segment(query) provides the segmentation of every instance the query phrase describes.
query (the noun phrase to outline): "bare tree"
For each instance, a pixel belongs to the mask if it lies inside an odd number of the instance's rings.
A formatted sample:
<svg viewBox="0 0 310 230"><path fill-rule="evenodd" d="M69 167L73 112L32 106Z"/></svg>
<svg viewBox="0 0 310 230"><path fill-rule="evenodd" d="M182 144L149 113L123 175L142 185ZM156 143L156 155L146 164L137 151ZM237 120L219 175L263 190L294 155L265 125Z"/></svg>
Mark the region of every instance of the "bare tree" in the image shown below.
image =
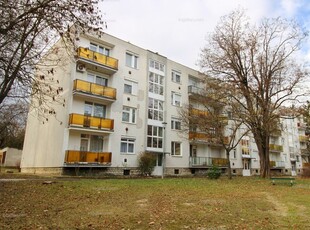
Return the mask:
<svg viewBox="0 0 310 230"><path fill-rule="evenodd" d="M7 100L26 98L35 95L42 98L40 95L45 95L55 101L60 89L57 82L45 77L45 74L53 74L55 70L54 67L60 65L63 60L57 55L59 47L50 49L57 40L61 40L64 47L65 48L74 46L75 36L71 34L69 28L73 25L80 28L87 28L92 27L101 28L103 24L97 4L98 0L17 0L0 0L0 11L1 15L0 22L0 106ZM45 63L46 72L38 74L37 70L43 62L38 61L43 58L51 58L51 55L46 55L47 49L50 53L54 53L53 59Z"/></svg>
<svg viewBox="0 0 310 230"><path fill-rule="evenodd" d="M23 101L18 101L20 102L13 103L9 105L5 105L0 107L0 148L11 147L21 149L23 148L23 144L25 132L26 122L28 109L28 105Z"/></svg>
<svg viewBox="0 0 310 230"><path fill-rule="evenodd" d="M225 150L227 163L228 178L231 179L232 177L230 159L230 152L235 149L243 137L248 133L248 130L241 119L233 115L240 112L240 105L236 103L232 103L230 99L230 86L215 79L207 77L206 76L203 88L198 88L195 93L190 96L190 104L182 107L179 111L179 114L183 123L183 129L188 131L197 130L204 133L208 138L208 140L220 146ZM197 106L199 109L193 107L193 105Z"/></svg>
<svg viewBox="0 0 310 230"><path fill-rule="evenodd" d="M300 49L302 43L307 35L296 23L279 18L262 20L260 24L251 26L243 10L237 10L226 16L222 17L215 30L208 38L206 47L202 50L200 66L208 74L216 78L233 86L233 93L231 97L234 102L239 103L243 109L239 115L252 132L257 145L260 159L260 168L261 178L269 177L270 173L269 156L269 141L270 133L275 129L279 117L277 113L278 109L286 103L293 102L305 93L300 91L300 86L308 75L301 64L298 63L295 55Z"/></svg>

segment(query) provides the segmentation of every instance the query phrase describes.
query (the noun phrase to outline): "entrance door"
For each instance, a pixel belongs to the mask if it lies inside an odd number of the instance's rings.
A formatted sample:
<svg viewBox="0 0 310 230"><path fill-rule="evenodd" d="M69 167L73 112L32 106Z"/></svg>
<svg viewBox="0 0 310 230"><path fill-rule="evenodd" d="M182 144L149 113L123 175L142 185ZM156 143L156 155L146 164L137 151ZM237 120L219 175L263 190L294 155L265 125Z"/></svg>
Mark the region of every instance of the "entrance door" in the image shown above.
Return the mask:
<svg viewBox="0 0 310 230"><path fill-rule="evenodd" d="M163 162L163 158L162 160L163 155L162 153L158 153L157 155L156 153L156 164L154 168L154 170L152 174L152 175L157 176L161 176L163 172L162 173L163 168L162 164Z"/></svg>
<svg viewBox="0 0 310 230"><path fill-rule="evenodd" d="M292 166L291 172L292 176L296 176L297 175L296 170L296 162L291 162Z"/></svg>
<svg viewBox="0 0 310 230"><path fill-rule="evenodd" d="M243 176L251 176L250 161L250 159L243 159Z"/></svg>

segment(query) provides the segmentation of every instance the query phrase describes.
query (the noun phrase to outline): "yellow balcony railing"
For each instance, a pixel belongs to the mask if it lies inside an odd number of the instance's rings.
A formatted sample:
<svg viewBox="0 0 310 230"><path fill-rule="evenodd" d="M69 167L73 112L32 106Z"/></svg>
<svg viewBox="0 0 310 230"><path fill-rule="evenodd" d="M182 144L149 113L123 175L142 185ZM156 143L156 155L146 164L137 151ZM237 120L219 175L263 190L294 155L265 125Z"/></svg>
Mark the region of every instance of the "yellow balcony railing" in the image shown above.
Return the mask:
<svg viewBox="0 0 310 230"><path fill-rule="evenodd" d="M270 144L269 145L269 150L272 151L279 152L283 152L283 146L282 145Z"/></svg>
<svg viewBox="0 0 310 230"><path fill-rule="evenodd" d="M208 116L208 112L206 111L201 110L192 108L189 112L192 114L190 115L198 116L202 116L203 117Z"/></svg>
<svg viewBox="0 0 310 230"><path fill-rule="evenodd" d="M113 130L114 128L114 120L110 119L103 118L97 117L88 116L79 114L70 114L69 117L69 125L73 126L75 125L84 127L88 128L97 129L102 129Z"/></svg>
<svg viewBox="0 0 310 230"><path fill-rule="evenodd" d="M310 167L310 163L306 162L302 164L304 168L305 167Z"/></svg>
<svg viewBox="0 0 310 230"><path fill-rule="evenodd" d="M88 49L89 48L79 47L78 50L78 57L86 59L97 63L108 67L117 70L118 68L118 60L116 59L105 55Z"/></svg>
<svg viewBox="0 0 310 230"><path fill-rule="evenodd" d="M301 142L305 142L309 141L309 137L307 136L300 135L299 138L300 143Z"/></svg>
<svg viewBox="0 0 310 230"><path fill-rule="evenodd" d="M212 144L222 144L220 140L218 138L214 137L212 137L212 135L205 133L195 132L191 131L190 133L189 131L189 140L193 140L200 141ZM223 140L224 144L229 144L229 137L224 137Z"/></svg>
<svg viewBox="0 0 310 230"><path fill-rule="evenodd" d="M74 80L74 84L73 88L74 90L83 92L95 95L101 96L107 98L114 99L115 101L116 97L116 89L114 88L103 86L93 83L76 79L78 80Z"/></svg>
<svg viewBox="0 0 310 230"><path fill-rule="evenodd" d="M81 163L100 164L109 164L111 163L112 153L110 152L99 152L83 151L69 150L67 151L66 152L65 162L66 164Z"/></svg>

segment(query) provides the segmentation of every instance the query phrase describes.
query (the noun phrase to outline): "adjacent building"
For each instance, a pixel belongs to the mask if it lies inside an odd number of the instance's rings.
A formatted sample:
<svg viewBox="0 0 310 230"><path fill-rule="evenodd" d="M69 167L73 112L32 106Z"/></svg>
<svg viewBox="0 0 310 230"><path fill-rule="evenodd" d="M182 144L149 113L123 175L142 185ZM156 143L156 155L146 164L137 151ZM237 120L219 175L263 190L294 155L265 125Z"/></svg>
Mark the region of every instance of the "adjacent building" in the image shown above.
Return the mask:
<svg viewBox="0 0 310 230"><path fill-rule="evenodd" d="M61 67L57 67L50 77L57 81L61 89L60 95L65 103L55 105L52 114L56 114L43 121L38 115L38 110L31 110L28 117L25 140L21 164L22 172L33 173L88 173L126 175L133 175L138 173L137 168L139 154L146 151L152 153L156 158L156 165L153 175L186 175L203 173L213 165L217 165L225 171L227 164L224 149L205 135L196 131L183 132L179 110L183 105L191 104L191 96L199 91L201 76L198 71L185 66L157 53L139 47L105 33L90 33L79 37L78 47L74 56L62 54L65 61ZM296 119L282 119L284 128L273 134L270 146L272 168L280 173L292 174L302 169L302 151L305 147L302 142L308 140L302 128L304 124ZM231 154L231 164L234 174L247 176L259 174L259 160L256 146L251 136L246 136ZM204 113L203 110L197 109L191 112ZM47 115L52 112L46 111Z"/></svg>

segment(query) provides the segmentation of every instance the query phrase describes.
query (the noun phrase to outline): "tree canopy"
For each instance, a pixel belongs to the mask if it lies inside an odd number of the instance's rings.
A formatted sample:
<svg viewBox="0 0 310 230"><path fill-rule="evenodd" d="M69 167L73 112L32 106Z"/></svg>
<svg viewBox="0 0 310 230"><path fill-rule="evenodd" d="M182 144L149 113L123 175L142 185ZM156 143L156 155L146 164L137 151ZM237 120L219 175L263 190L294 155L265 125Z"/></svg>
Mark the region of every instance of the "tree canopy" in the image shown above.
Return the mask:
<svg viewBox="0 0 310 230"><path fill-rule="evenodd" d="M307 34L302 27L293 22L281 18L269 19L264 19L259 23L254 25L250 23L248 18L243 10L237 10L221 18L214 31L207 39L206 45L201 54L200 65L204 73L226 83L231 85L231 100L240 105L242 109L236 114L249 128L253 134L256 143L258 148L260 159L261 177L268 177L270 172L269 159L269 141L270 133L276 129L279 118L278 110L283 105L294 102L306 94L303 84L309 75L302 62L299 62L296 56L300 50Z"/></svg>

